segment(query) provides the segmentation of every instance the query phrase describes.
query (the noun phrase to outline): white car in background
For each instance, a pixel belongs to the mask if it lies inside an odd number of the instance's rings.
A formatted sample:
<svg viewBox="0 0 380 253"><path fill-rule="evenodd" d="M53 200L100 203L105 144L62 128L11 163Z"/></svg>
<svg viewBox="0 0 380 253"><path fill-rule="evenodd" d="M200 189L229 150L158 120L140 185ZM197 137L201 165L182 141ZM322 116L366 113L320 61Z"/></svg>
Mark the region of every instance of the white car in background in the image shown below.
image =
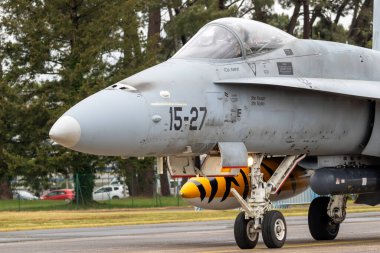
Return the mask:
<svg viewBox="0 0 380 253"><path fill-rule="evenodd" d="M30 192L26 190L19 190L17 189L12 191L13 197L13 199L28 200L38 200L39 198L34 195Z"/></svg>
<svg viewBox="0 0 380 253"><path fill-rule="evenodd" d="M128 192L127 188L124 194L124 189L122 185L105 185L107 186L103 186L97 189L93 192L93 200L99 201L104 200L117 199L129 197L129 190Z"/></svg>

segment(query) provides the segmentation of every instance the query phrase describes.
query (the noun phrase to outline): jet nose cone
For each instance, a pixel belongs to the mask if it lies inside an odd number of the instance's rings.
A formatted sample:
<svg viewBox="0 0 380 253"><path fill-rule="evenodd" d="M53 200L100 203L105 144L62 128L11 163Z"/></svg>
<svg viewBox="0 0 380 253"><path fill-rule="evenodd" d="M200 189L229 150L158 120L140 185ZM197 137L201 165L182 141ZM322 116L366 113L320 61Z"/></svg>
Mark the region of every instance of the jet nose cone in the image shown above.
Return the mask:
<svg viewBox="0 0 380 253"><path fill-rule="evenodd" d="M181 189L180 192L181 197L187 199L195 198L199 198L200 196L199 190L195 183L193 181L189 181L185 183Z"/></svg>
<svg viewBox="0 0 380 253"><path fill-rule="evenodd" d="M81 134L81 129L80 125L76 119L70 116L62 116L62 117L58 119L52 127L49 133L50 138L59 144L65 147L69 148L73 147L79 142Z"/></svg>

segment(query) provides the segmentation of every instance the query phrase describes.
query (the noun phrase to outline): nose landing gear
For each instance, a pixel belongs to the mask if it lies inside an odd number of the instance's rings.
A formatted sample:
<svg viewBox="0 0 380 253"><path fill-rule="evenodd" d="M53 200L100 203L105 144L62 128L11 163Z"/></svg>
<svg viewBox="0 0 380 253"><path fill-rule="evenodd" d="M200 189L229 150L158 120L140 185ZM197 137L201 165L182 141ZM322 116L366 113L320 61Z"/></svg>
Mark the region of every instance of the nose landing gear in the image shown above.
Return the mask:
<svg viewBox="0 0 380 253"><path fill-rule="evenodd" d="M235 189L231 189L231 192L241 205L244 211L239 214L235 221L234 230L235 240L238 246L242 249L251 249L255 247L257 243L259 233L261 230L264 242L268 248L280 248L285 244L287 230L284 216L278 211L273 211L269 198L271 194L276 194L297 164L305 157L305 155L297 156L286 156L267 183L263 179L263 175L260 170L260 166L264 156L257 154L253 156L253 164L251 168L251 194L247 201L243 199Z"/></svg>

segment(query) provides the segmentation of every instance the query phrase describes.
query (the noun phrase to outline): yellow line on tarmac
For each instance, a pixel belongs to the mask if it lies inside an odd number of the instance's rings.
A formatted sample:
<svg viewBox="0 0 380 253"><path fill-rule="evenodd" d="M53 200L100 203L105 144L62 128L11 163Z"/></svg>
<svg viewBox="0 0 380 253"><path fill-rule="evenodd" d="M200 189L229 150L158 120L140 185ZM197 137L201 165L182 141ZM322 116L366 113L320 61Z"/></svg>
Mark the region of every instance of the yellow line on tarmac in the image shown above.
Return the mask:
<svg viewBox="0 0 380 253"><path fill-rule="evenodd" d="M285 246L284 248L290 248L307 247L326 246L346 245L357 244L366 244L373 243L377 242L380 243L380 239L367 239L369 240L363 239L365 240L342 241L331 241L325 242L311 243L297 244Z"/></svg>
<svg viewBox="0 0 380 253"><path fill-rule="evenodd" d="M313 243L293 244L287 245L283 247L283 249L300 248L308 247L327 246L349 245L356 244L362 244L377 243L375 242L380 243L380 239L367 239L369 240L364 239L364 240L343 241L329 241ZM237 252L241 252L241 250L239 249L232 249L228 250L205 251L201 253L220 253ZM253 249L256 250L264 250L263 248L256 248L258 249Z"/></svg>

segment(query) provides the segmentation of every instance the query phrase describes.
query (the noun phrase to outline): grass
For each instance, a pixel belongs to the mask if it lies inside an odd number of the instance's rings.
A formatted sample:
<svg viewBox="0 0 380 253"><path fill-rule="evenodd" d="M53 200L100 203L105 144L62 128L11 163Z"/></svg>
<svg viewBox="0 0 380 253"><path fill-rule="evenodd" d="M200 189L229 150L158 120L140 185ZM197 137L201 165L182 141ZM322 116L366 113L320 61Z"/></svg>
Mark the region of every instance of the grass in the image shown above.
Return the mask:
<svg viewBox="0 0 380 253"><path fill-rule="evenodd" d="M162 207L187 206L188 204L183 201L182 198L172 197L159 197L155 198L129 198L125 199L109 200L96 202L89 207L84 209L103 209L126 208L143 208ZM61 210L72 210L83 209L81 206L77 207L76 203L68 203L64 201L35 200L34 201L20 200L22 201L14 200L0 200L0 211L38 211Z"/></svg>
<svg viewBox="0 0 380 253"><path fill-rule="evenodd" d="M110 226L113 225L124 225L143 224L162 223L184 221L205 221L210 220L233 219L239 210L225 211L205 211L197 212L188 208L184 210L167 210L163 209L141 210L128 210L124 209L112 210L103 210L59 211L24 212L0 212L0 231L10 231L36 229L61 228Z"/></svg>
<svg viewBox="0 0 380 253"><path fill-rule="evenodd" d="M94 208L87 210L68 210L68 203L57 201L27 201L23 203L25 209L29 208L29 211L16 212L14 211L4 211L0 212L0 231L10 231L35 229L66 228L91 227L125 225L146 224L176 222L206 221L211 220L234 220L239 210L217 211L212 211L204 210L196 213L192 207L184 207L182 201L180 207L176 206L177 202L177 198L161 198L161 204L167 204L172 206L157 208L137 208L137 204L143 207L147 205L156 204L156 199L134 199L136 208L119 208L132 203L126 200L114 200L99 204ZM281 210L285 216L290 216L307 215L308 205L300 205ZM347 212L367 212L380 211L380 207L371 207L349 203ZM15 205L14 201L0 201L0 209L4 208L3 203ZM37 207L47 209L44 211L35 211Z"/></svg>

